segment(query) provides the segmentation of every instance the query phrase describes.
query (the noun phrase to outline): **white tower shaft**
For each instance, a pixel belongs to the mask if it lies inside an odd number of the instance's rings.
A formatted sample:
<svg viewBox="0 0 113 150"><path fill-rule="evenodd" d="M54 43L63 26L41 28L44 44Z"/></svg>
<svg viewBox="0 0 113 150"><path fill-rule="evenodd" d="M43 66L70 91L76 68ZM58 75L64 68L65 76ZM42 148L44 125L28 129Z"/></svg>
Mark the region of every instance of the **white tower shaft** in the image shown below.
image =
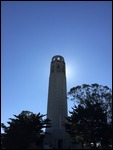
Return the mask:
<svg viewBox="0 0 113 150"><path fill-rule="evenodd" d="M49 84L48 100L47 113L47 118L51 120L51 128L47 128L47 130L46 131L50 133L50 135L49 142L52 147L59 148L67 148L66 144L69 142L66 143L67 139L67 132L66 134L65 129L64 125L63 125L66 120L67 114L67 97L66 80L65 65L64 58L61 56L57 55L52 58L51 65L50 73ZM65 142L65 146L64 144Z"/></svg>

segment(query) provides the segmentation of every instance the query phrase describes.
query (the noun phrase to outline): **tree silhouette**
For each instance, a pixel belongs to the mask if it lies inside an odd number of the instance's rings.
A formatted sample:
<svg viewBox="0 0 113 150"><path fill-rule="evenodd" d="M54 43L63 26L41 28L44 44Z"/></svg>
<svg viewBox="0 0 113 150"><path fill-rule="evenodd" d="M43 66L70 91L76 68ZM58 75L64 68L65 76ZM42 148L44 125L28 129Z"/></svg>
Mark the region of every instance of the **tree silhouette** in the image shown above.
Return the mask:
<svg viewBox="0 0 113 150"><path fill-rule="evenodd" d="M102 148L106 148L106 149L110 148L111 143L112 139L112 111L111 107L112 101L112 91L106 86L104 86L96 84L89 85L83 84L82 86L78 86L71 89L70 88L69 96L71 96L71 99L77 102L72 109L73 111L69 113L72 115L67 118L67 122L65 125L67 132L72 136L74 141L77 141L82 143L82 147L84 143L88 143L91 147L91 143L93 143L93 148L97 148L97 142L98 144L100 143Z"/></svg>
<svg viewBox="0 0 113 150"><path fill-rule="evenodd" d="M48 119L43 119L44 115L39 114L41 113L35 114L29 111L23 111L17 116L18 115L14 115L16 119L10 118L9 117L10 121L6 123L10 124L9 125L7 128L2 122L1 126L5 132L2 134L1 143L2 148L9 149L20 149L29 148L32 143L34 143L36 146L41 147L43 143L44 134L43 128L49 127L49 123L50 124Z"/></svg>

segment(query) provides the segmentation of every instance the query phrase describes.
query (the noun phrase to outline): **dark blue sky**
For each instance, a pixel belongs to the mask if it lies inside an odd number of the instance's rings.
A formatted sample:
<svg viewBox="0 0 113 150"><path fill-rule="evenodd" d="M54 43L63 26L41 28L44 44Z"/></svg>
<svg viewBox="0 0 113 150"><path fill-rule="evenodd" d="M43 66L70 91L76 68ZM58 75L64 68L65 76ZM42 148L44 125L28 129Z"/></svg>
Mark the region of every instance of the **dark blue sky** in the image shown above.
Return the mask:
<svg viewBox="0 0 113 150"><path fill-rule="evenodd" d="M112 2L108 1L97 2L91 1L90 2L86 1L85 2L81 1L66 1L62 2L54 1L50 2L32 1L25 2L20 1L16 2L11 1L9 2L2 2L1 21L2 21L1 26L2 50L1 54L2 62L1 60L2 74L1 95L2 101L2 116L1 121L5 123L9 118L13 117L13 114L19 114L23 110L27 110L31 111L35 113L41 112L42 114L46 114L47 106L48 88L49 78L50 64L51 60L54 55L61 55L65 58L67 73L67 92L71 88L78 85L85 84L83 83L90 84L97 83L102 85L106 85L111 88L112 86L112 43ZM68 105L69 111L73 104L69 101Z"/></svg>

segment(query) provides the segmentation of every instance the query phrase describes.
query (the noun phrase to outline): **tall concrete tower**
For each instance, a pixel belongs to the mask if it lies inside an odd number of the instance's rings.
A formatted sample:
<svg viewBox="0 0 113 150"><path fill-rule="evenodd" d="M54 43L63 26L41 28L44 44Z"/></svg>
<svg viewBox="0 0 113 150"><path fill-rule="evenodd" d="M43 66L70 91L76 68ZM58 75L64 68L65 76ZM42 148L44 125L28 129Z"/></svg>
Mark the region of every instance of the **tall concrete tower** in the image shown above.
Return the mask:
<svg viewBox="0 0 113 150"><path fill-rule="evenodd" d="M65 127L63 125L66 120L65 117L67 117L67 98L66 81L66 70L64 58L61 56L57 55L52 58L50 70L49 85L48 98L47 115L47 119L48 117L51 121L51 128L47 128L46 130L49 134L50 133L47 137L46 144L50 145L49 146L49 147L59 149L65 149L69 147L69 139L68 135L65 131Z"/></svg>

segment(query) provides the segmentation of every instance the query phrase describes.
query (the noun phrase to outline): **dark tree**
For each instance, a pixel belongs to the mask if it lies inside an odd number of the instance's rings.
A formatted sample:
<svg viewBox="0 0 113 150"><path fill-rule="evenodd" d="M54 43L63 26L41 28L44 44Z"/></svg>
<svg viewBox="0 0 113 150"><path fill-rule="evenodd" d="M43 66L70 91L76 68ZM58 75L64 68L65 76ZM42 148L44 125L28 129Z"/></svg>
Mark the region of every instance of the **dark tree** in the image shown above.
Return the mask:
<svg viewBox="0 0 113 150"><path fill-rule="evenodd" d="M14 114L15 118L16 119L10 118L9 117L10 121L6 123L10 124L9 125L7 128L2 122L1 126L4 131L1 138L1 143L2 149L24 149L29 148L32 143L34 143L37 147L41 147L43 143L44 134L43 128L46 128L50 124L48 119L43 119L44 115L39 114L41 113L35 114L29 111L22 111L18 116Z"/></svg>
<svg viewBox="0 0 113 150"><path fill-rule="evenodd" d="M68 93L72 100L73 100L76 102L72 112L70 112L71 116L67 118L67 122L68 121L65 125L67 132L72 136L74 141L77 141L82 143L82 145L87 142L90 146L92 142L93 144L93 148L97 148L96 144L99 143L100 143L102 148L106 148L106 149L110 148L112 139L112 107L112 91L106 86L104 86L96 84L89 85L83 84L83 85L72 88L69 93Z"/></svg>

